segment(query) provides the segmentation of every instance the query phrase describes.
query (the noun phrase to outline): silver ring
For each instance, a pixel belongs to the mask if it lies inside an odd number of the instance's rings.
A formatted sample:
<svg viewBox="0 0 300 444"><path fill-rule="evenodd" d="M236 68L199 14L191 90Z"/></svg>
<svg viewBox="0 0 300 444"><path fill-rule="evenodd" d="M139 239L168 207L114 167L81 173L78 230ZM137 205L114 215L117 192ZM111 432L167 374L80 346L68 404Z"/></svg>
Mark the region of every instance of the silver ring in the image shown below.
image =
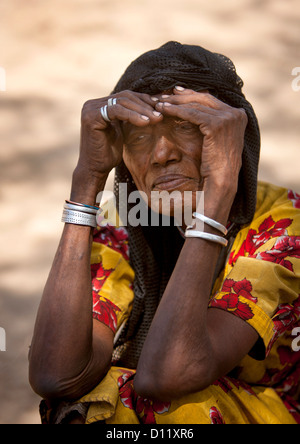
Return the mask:
<svg viewBox="0 0 300 444"><path fill-rule="evenodd" d="M110 123L111 121L108 116L107 109L108 109L108 105L106 105L100 108L100 112L103 118L106 122Z"/></svg>
<svg viewBox="0 0 300 444"><path fill-rule="evenodd" d="M113 106L117 104L117 98L109 98L108 102L108 106Z"/></svg>

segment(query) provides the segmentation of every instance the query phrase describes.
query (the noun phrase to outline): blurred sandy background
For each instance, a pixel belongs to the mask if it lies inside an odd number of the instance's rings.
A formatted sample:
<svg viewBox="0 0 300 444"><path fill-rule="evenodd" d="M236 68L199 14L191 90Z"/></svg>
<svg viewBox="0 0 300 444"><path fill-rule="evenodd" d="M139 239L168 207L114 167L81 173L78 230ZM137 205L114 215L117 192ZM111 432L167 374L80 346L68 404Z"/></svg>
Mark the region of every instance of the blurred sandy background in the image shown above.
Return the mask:
<svg viewBox="0 0 300 444"><path fill-rule="evenodd" d="M0 423L39 423L38 409L39 399L31 390L27 381L27 355L40 296L56 249L62 228L60 220L64 199L68 197L72 171L77 160L81 106L86 100L108 94L131 60L149 49L153 49L170 40L176 40L183 43L198 44L231 57L245 83L245 92L256 110L262 130L262 149L260 178L290 187L300 192L299 167L300 114L299 107L300 93L292 90L292 69L300 65L300 6L298 0L180 0L0 0L0 66L5 67L7 78L7 92L0 92L0 131L1 139L0 162L0 246L0 327L5 328L7 336L7 352L0 352Z"/></svg>

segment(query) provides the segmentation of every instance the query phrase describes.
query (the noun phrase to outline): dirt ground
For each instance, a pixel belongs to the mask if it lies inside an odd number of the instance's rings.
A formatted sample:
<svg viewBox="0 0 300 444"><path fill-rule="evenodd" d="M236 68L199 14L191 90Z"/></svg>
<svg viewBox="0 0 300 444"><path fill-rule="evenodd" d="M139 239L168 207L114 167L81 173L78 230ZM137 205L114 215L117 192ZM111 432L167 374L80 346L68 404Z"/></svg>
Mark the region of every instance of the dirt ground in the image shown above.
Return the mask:
<svg viewBox="0 0 300 444"><path fill-rule="evenodd" d="M171 40L200 45L231 57L245 83L244 91L256 110L262 131L262 148L260 178L300 191L299 166L300 117L298 83L291 70L300 66L300 9L298 0L217 0L209 2L202 0L0 0L0 66L6 70L6 92L0 92L0 131L1 139L0 162L0 246L0 327L6 330L6 351L0 352L0 424L39 424L38 410L39 398L32 391L28 383L27 354L40 297L58 242L62 228L60 220L63 202L68 197L71 174L77 160L81 106L86 100L108 94L129 63L140 54Z"/></svg>

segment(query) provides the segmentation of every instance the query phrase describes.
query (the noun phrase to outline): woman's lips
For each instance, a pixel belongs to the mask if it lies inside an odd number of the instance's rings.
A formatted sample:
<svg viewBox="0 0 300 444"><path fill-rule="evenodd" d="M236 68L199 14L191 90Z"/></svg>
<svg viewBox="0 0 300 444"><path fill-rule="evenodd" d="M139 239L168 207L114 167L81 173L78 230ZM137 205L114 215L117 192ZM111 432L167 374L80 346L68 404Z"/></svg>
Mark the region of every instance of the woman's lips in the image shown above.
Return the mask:
<svg viewBox="0 0 300 444"><path fill-rule="evenodd" d="M153 187L153 189L164 190L173 190L177 189L186 182L191 180L191 178L185 176L179 175L167 175L159 177L155 181Z"/></svg>

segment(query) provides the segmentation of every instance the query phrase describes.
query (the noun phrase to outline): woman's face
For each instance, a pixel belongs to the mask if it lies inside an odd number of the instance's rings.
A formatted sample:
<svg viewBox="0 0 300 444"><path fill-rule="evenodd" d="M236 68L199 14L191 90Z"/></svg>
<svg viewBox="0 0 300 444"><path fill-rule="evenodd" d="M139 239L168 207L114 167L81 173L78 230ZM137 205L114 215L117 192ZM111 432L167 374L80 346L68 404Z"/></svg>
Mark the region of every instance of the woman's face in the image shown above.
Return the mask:
<svg viewBox="0 0 300 444"><path fill-rule="evenodd" d="M202 180L200 172L203 137L198 127L188 122L169 117L166 117L159 123L142 128L134 126L128 123L123 123L124 145L123 158L126 166L130 172L138 190L146 193L148 200L148 205L151 206L151 193L154 191L160 192L164 191L170 193L178 190L181 194L185 191L201 191L202 187ZM164 208L160 205L159 212L163 213Z"/></svg>

